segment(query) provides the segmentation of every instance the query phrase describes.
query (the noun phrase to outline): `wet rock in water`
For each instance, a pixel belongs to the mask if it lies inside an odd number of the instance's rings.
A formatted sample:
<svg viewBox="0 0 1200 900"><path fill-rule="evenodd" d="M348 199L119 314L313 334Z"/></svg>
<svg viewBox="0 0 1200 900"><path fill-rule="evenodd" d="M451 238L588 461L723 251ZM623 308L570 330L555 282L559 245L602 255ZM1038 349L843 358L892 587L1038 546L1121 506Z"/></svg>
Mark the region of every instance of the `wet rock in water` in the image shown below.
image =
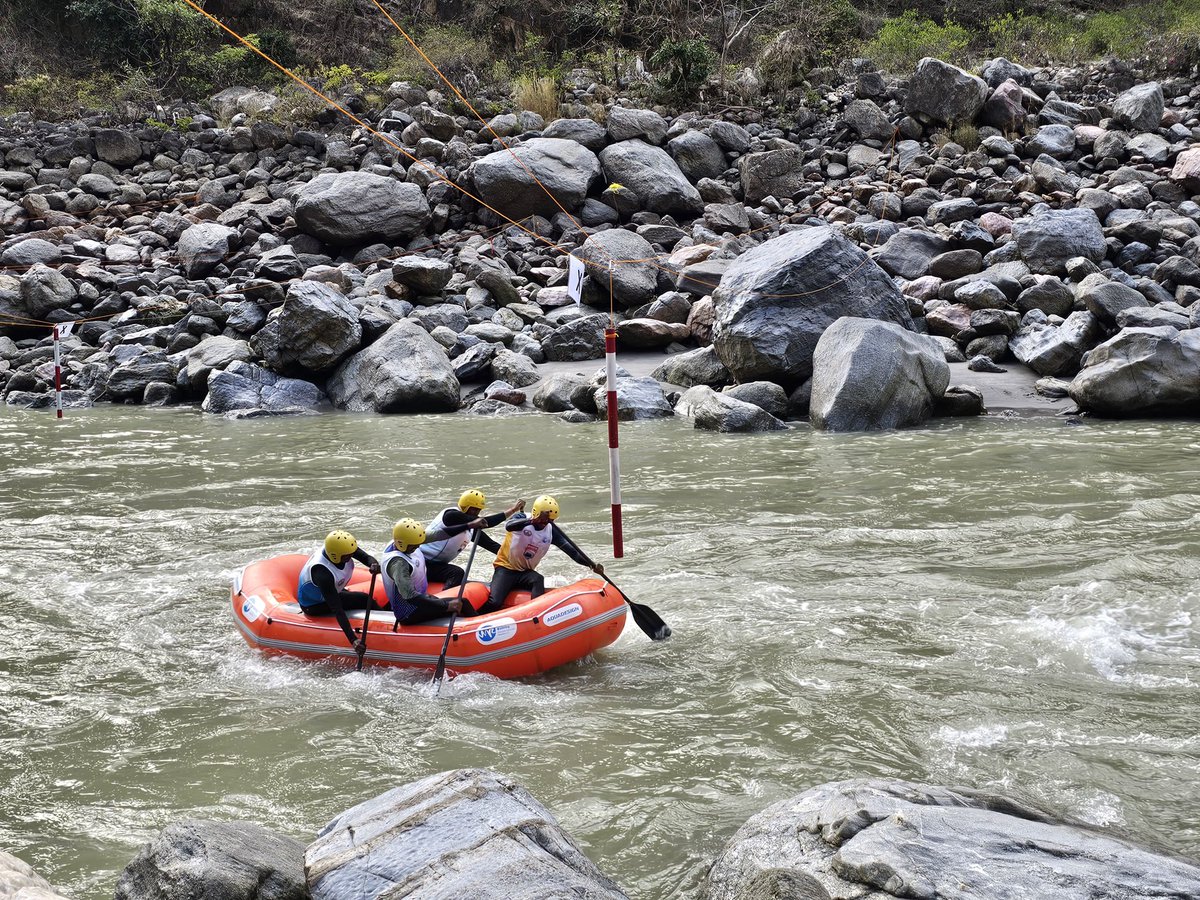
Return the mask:
<svg viewBox="0 0 1200 900"><path fill-rule="evenodd" d="M252 353L248 342L220 335L212 335L204 338L199 344L183 353L183 358L186 362L181 377L192 390L200 390L208 384L209 376L212 371L225 369L235 361L250 361Z"/></svg>
<svg viewBox="0 0 1200 900"><path fill-rule="evenodd" d="M950 371L940 347L928 336L916 334L892 323L844 316L831 324L819 340L812 359L812 386L809 417L815 428L832 431L853 431L891 429L921 424L932 416L935 404L943 395L949 383Z"/></svg>
<svg viewBox="0 0 1200 900"><path fill-rule="evenodd" d="M979 388L969 385L950 385L943 396L936 402L934 415L941 417L965 417L986 415L987 411L983 398L982 392Z"/></svg>
<svg viewBox="0 0 1200 900"><path fill-rule="evenodd" d="M305 868L313 900L367 900L390 896L418 898L476 898L480 900L553 900L567 896L581 900L625 900L619 886L602 874L543 806L514 781L486 770L464 769L436 775L390 791L347 811L328 823L305 853Z"/></svg>
<svg viewBox="0 0 1200 900"><path fill-rule="evenodd" d="M56 892L52 885L21 859L0 849L0 898L7 900L67 900L64 896Z"/></svg>
<svg viewBox="0 0 1200 900"><path fill-rule="evenodd" d="M115 900L307 900L309 895L303 866L304 844L249 823L188 820L168 826L159 836L144 846L123 871L116 886Z"/></svg>
<svg viewBox="0 0 1200 900"><path fill-rule="evenodd" d="M667 399L661 385L651 377L634 377L619 367L616 388L617 416L619 420L626 421L673 417L675 413ZM605 370L601 369L592 380L592 400L597 414L602 420L607 419L607 395L608 389Z"/></svg>
<svg viewBox="0 0 1200 900"><path fill-rule="evenodd" d="M523 355L504 348L499 348L492 357L491 366L492 378L505 381L516 387L527 387L538 383L541 379L536 366L531 359Z"/></svg>
<svg viewBox="0 0 1200 900"><path fill-rule="evenodd" d="M578 209L601 174L600 162L592 151L572 140L544 137L534 138L508 149L496 151L477 161L471 170L480 198L510 217L518 220L533 215L552 217L560 212L560 206L572 213Z"/></svg>
<svg viewBox="0 0 1200 900"><path fill-rule="evenodd" d="M603 358L605 351L605 341L604 334L607 323L607 317L603 315L591 315L575 319L557 328L541 342L547 359L561 361L579 361Z"/></svg>
<svg viewBox="0 0 1200 900"><path fill-rule="evenodd" d="M137 355L118 365L112 370L107 383L107 392L114 399L141 402L147 386L154 382L175 383L180 365L161 350L155 349Z"/></svg>
<svg viewBox="0 0 1200 900"><path fill-rule="evenodd" d="M737 398L729 394L717 392L705 385L697 385L684 392L675 408L679 414L692 418L696 428L724 433L741 432L758 432L786 430L789 426L761 407Z"/></svg>
<svg viewBox="0 0 1200 900"><path fill-rule="evenodd" d="M1128 328L1088 352L1082 359L1082 367L1069 386L1070 397L1081 409L1107 416L1120 416L1141 413L1194 413L1200 410L1200 329L1180 331L1169 325L1153 328Z"/></svg>
<svg viewBox="0 0 1200 900"><path fill-rule="evenodd" d="M247 361L236 360L231 362L222 370L210 370L207 382L207 393L201 406L204 412L217 415L242 414L253 411L275 414L309 413L329 406L329 399L315 384L299 379L284 377Z"/></svg>
<svg viewBox="0 0 1200 900"><path fill-rule="evenodd" d="M750 900L773 895L762 893L763 884L780 884L795 876L806 886L800 897L943 898L992 897L1053 898L1057 900L1123 900L1134 897L1190 897L1200 895L1200 866L1150 851L1090 827L1068 823L997 794L882 779L862 779L824 785L769 807L746 823L729 842L708 873L705 900Z"/></svg>
<svg viewBox="0 0 1200 900"><path fill-rule="evenodd" d="M251 345L271 369L286 374L298 369L317 373L329 371L360 346L362 334L358 310L340 291L328 284L312 281L297 281L290 285L283 306L251 340Z"/></svg>
<svg viewBox="0 0 1200 900"><path fill-rule="evenodd" d="M652 372L650 376L657 380L687 388L701 384L718 388L733 381L729 371L717 355L713 347L709 346L671 355Z"/></svg>
<svg viewBox="0 0 1200 900"><path fill-rule="evenodd" d="M564 412L574 409L595 412L594 389L589 380L583 376L563 373L556 373L547 378L537 389L530 400L535 407L545 412Z"/></svg>
<svg viewBox="0 0 1200 900"><path fill-rule="evenodd" d="M318 175L301 188L296 198L295 213L296 222L302 230L328 243L340 246L363 244L375 240L392 242L423 233L431 221L431 210L423 192L417 185L365 172Z"/></svg>
<svg viewBox="0 0 1200 900"><path fill-rule="evenodd" d="M457 410L460 406L460 386L450 362L441 346L418 323L404 319L392 326L376 343L352 356L336 370L327 383L326 390L335 406L354 411L373 411L382 413L437 412Z"/></svg>
<svg viewBox="0 0 1200 900"><path fill-rule="evenodd" d="M878 319L912 329L913 322L907 303L892 280L857 247L832 228L818 227L786 234L766 242L737 258L727 271L714 295L716 314L712 340L718 355L737 381L768 380L790 387L807 379L812 372L812 354L824 330L842 316Z"/></svg>
<svg viewBox="0 0 1200 900"><path fill-rule="evenodd" d="M723 388L721 393L739 400L758 406L777 418L781 419L786 415L788 402L787 392L780 386L772 382L759 381L744 383Z"/></svg>

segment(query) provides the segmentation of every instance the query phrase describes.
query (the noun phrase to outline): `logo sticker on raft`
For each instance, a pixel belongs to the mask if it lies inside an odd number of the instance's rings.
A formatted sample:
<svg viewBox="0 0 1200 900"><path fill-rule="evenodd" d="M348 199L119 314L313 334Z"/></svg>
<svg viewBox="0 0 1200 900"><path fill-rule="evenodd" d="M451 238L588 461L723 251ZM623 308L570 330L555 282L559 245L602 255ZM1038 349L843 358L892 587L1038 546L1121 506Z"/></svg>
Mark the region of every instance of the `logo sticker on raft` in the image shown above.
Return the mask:
<svg viewBox="0 0 1200 900"><path fill-rule="evenodd" d="M542 618L543 623L548 626L553 626L580 616L583 612L581 604L574 603L552 611L544 615Z"/></svg>
<svg viewBox="0 0 1200 900"><path fill-rule="evenodd" d="M502 643L512 638L517 632L516 622L510 618L501 618L487 625L481 626L476 630L476 636L479 643L486 646Z"/></svg>
<svg viewBox="0 0 1200 900"><path fill-rule="evenodd" d="M257 620L264 610L264 602L256 595L250 595L245 600L241 608L242 613L248 621L253 622Z"/></svg>

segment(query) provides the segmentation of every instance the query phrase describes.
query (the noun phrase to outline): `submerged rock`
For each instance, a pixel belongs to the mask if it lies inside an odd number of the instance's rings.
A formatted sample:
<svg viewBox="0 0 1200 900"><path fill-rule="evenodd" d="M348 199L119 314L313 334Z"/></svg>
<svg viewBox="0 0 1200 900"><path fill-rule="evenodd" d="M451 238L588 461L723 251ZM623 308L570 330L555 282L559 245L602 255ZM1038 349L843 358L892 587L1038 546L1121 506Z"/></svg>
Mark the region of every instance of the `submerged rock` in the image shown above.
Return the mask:
<svg viewBox="0 0 1200 900"><path fill-rule="evenodd" d="M145 845L122 872L115 891L115 900L305 900L309 896L303 870L304 846L293 839L277 835L250 823L189 820L168 826L157 838Z"/></svg>
<svg viewBox="0 0 1200 900"><path fill-rule="evenodd" d="M746 823L729 842L710 871L706 887L706 900L758 900L767 896L813 899L841 898L971 900L975 898L1053 898L1057 900L1128 900L1132 898L1200 896L1200 866L1141 848L1098 830L1071 824L996 794L882 779L860 779L824 785L769 807Z"/></svg>
<svg viewBox="0 0 1200 900"><path fill-rule="evenodd" d="M0 849L0 898L15 900L67 900L62 895L56 892L51 884L21 859Z"/></svg>

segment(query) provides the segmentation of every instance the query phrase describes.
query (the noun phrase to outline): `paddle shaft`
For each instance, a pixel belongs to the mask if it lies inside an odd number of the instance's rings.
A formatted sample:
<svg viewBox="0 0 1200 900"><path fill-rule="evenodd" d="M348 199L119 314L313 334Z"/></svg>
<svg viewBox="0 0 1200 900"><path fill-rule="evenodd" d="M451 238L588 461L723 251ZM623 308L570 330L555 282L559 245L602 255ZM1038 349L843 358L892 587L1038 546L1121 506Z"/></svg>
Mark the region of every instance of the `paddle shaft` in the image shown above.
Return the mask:
<svg viewBox="0 0 1200 900"><path fill-rule="evenodd" d="M651 640L659 641L667 639L671 634L671 630L664 620L648 606L634 602L605 574L601 573L602 579L619 592L629 607L635 622ZM558 528L558 534L581 556L586 560L588 565L594 567L595 563L576 544L564 531Z"/></svg>
<svg viewBox="0 0 1200 900"><path fill-rule="evenodd" d="M371 612L374 605L374 592L376 581L376 573L372 571L368 596L369 600L364 619L361 641L361 650L358 649L356 671L361 671L363 667L366 650L366 643Z"/></svg>
<svg viewBox="0 0 1200 900"><path fill-rule="evenodd" d="M440 685L445 672L446 657L452 636L455 623L458 613L452 613L443 646L436 666L434 680L436 690L440 692ZM461 604L469 574L482 532L482 528L476 529L467 563L464 570L463 579L459 586L457 599Z"/></svg>

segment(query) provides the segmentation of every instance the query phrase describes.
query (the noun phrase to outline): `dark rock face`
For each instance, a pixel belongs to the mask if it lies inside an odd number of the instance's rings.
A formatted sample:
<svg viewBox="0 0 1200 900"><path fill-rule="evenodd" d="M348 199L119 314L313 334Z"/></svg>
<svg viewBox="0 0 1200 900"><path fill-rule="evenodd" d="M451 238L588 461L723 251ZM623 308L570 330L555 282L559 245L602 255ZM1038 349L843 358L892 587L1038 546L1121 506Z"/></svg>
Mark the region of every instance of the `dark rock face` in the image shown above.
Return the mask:
<svg viewBox="0 0 1200 900"><path fill-rule="evenodd" d="M303 869L304 846L296 840L276 835L250 823L231 823L189 820L169 826L155 840L144 846L122 873L115 891L115 900L306 900L309 896Z"/></svg>
<svg viewBox="0 0 1200 900"><path fill-rule="evenodd" d="M749 433L784 430L788 428L786 424L760 406L744 401L725 393L720 393L705 385L697 385L684 392L677 405L675 412L693 418L696 428L724 433Z"/></svg>
<svg viewBox="0 0 1200 900"><path fill-rule="evenodd" d="M625 894L597 869L545 808L515 782L486 770L464 769L439 774L388 792L342 813L325 827L305 852L305 868L313 900L372 900L377 897L456 898L546 900L569 897L581 900L624 900Z"/></svg>
<svg viewBox="0 0 1200 900"><path fill-rule="evenodd" d="M750 820L735 834L708 874L706 900L754 900L766 896L889 898L912 897L962 899L986 897L1057 898L1064 900L1124 900L1135 897L1191 897L1200 893L1200 867L1152 852L1094 830L1065 823L1007 798L982 792L879 779L847 781L818 787L769 808ZM762 894L764 885L800 884L800 894Z"/></svg>
<svg viewBox="0 0 1200 900"><path fill-rule="evenodd" d="M718 356L738 381L768 380L794 388L812 375L812 354L824 330L841 316L880 319L910 329L914 326L908 305L891 279L840 233L828 228L811 228L774 238L739 257L727 271L713 297L717 308L712 340Z"/></svg>
<svg viewBox="0 0 1200 900"><path fill-rule="evenodd" d="M300 191L296 201L295 214L297 223L302 230L328 243L339 246L363 244L373 240L393 241L407 238L424 232L431 220L431 211L425 196L417 185L365 172L320 175L306 184Z"/></svg>
<svg viewBox="0 0 1200 900"><path fill-rule="evenodd" d="M277 317L271 319L254 337L251 344L273 370L283 373L299 368L315 372L327 372L359 346L362 334L358 311L344 295L328 284L310 281L298 281L290 286L286 300Z"/></svg>
<svg viewBox="0 0 1200 900"><path fill-rule="evenodd" d="M919 62L915 73L909 83L905 109L911 114L921 114L941 123L960 123L972 121L980 110L989 94L987 82L956 67L933 58L927 57Z"/></svg>
<svg viewBox="0 0 1200 900"><path fill-rule="evenodd" d="M472 174L481 199L512 218L519 220L532 215L551 217L560 212L560 207L573 212L580 207L590 188L600 175L600 162L592 151L572 140L549 138L535 138L507 150L500 150L486 156L473 165Z"/></svg>

